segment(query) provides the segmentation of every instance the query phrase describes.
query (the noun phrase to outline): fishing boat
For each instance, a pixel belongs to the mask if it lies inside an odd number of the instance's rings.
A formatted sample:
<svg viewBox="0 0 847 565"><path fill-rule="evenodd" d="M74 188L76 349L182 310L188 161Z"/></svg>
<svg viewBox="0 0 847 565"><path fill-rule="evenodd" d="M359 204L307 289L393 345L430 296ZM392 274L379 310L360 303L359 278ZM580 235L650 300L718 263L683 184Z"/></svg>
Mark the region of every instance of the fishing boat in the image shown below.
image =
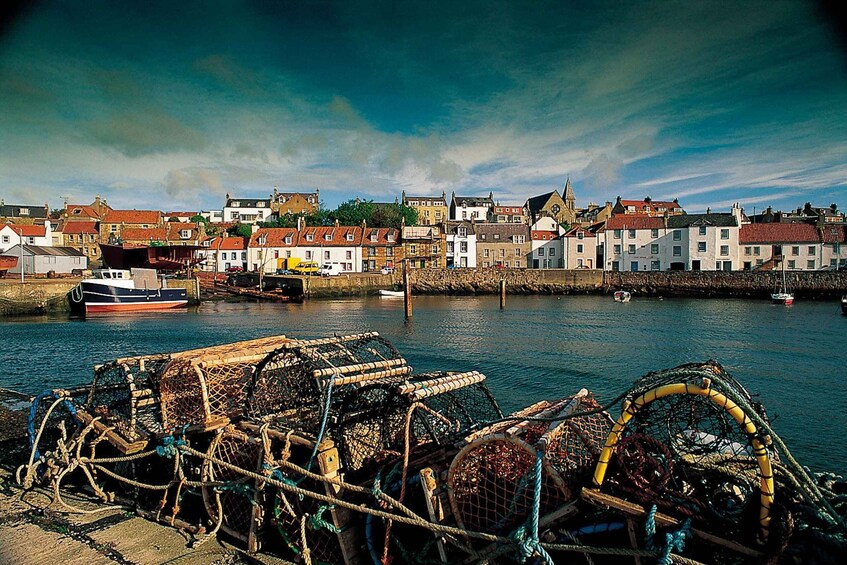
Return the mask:
<svg viewBox="0 0 847 565"><path fill-rule="evenodd" d="M785 264L783 260L782 265L782 286L775 290L775 292L771 294L771 299L774 304L782 304L788 306L792 305L794 301L794 294L788 290L786 282Z"/></svg>
<svg viewBox="0 0 847 565"><path fill-rule="evenodd" d="M614 301L616 302L625 303L631 301L631 293L627 291L619 290L614 293Z"/></svg>
<svg viewBox="0 0 847 565"><path fill-rule="evenodd" d="M5 275L6 271L13 268L17 265L18 259L17 257L0 255L0 276Z"/></svg>
<svg viewBox="0 0 847 565"><path fill-rule="evenodd" d="M93 277L81 281L80 285L71 291L71 302L87 314L101 312L127 312L157 310L187 307L187 291L183 288L167 288L167 280L158 278L155 270L138 268L128 270L105 268L93 270Z"/></svg>

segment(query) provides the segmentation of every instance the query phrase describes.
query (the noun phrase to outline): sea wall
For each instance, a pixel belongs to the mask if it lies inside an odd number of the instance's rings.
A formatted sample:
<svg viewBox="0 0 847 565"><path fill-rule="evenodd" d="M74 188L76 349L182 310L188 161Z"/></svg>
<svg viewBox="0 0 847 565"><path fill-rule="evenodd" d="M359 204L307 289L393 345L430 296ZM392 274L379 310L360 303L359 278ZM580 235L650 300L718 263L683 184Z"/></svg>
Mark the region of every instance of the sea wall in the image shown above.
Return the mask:
<svg viewBox="0 0 847 565"><path fill-rule="evenodd" d="M400 280L398 275L388 275L363 273L361 274L345 274L329 277L307 276L303 277L303 285L306 296L313 298L363 295L376 293L380 289L389 289Z"/></svg>
<svg viewBox="0 0 847 565"><path fill-rule="evenodd" d="M66 296L79 282L78 278L71 279L37 279L25 280L23 284L19 280L6 279L0 280L0 316L29 315L51 312L70 312L70 305Z"/></svg>
<svg viewBox="0 0 847 565"><path fill-rule="evenodd" d="M555 269L546 270L477 268L478 269L415 269L411 271L411 279L414 293L475 294L498 293L501 280L506 280L507 292L515 294L596 293L603 289L603 271L584 269L571 270Z"/></svg>
<svg viewBox="0 0 847 565"><path fill-rule="evenodd" d="M168 279L167 284L168 288L185 288L187 292L188 302L189 305L196 305L200 303L201 299L201 292L199 280L195 278L189 279Z"/></svg>
<svg viewBox="0 0 847 565"><path fill-rule="evenodd" d="M475 269L415 269L410 272L414 292L424 294L483 294L498 293L500 280L505 280L508 294L557 294L604 293L620 289L630 290L639 294L714 297L766 297L781 280L782 272L697 272L693 271L629 272L607 272L584 269L571 270ZM847 271L825 271L807 272L799 271L786 273L787 284L798 297L822 298L839 296L847 292Z"/></svg>

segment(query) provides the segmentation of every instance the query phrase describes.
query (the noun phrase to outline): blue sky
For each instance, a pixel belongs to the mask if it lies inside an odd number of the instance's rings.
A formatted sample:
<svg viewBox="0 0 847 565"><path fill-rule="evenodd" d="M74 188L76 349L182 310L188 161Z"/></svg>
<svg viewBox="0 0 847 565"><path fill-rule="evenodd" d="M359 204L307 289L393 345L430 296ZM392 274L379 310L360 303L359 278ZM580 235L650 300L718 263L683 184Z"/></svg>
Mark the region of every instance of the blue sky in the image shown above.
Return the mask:
<svg viewBox="0 0 847 565"><path fill-rule="evenodd" d="M749 213L769 205L787 210L808 202L847 206L847 50L833 23L810 2L582 2L506 1L418 2L301 0L274 2L41 2L4 22L0 48L0 195L7 203L90 202L99 193L114 207L190 210L221 208L225 193L262 197L278 185L282 191L319 190L329 208L356 195L385 202L401 193L481 195L492 191L504 203L523 203L527 197L559 188L571 178L579 205L623 198L679 199L687 210L725 209L738 200Z"/></svg>

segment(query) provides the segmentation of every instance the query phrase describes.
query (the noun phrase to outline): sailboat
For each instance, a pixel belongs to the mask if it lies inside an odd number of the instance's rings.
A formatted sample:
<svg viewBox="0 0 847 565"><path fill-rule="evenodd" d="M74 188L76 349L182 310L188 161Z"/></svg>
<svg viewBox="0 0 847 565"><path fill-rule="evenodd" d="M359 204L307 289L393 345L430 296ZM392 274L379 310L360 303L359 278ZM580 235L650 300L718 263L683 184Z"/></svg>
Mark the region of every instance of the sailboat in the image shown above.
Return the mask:
<svg viewBox="0 0 847 565"><path fill-rule="evenodd" d="M789 306L793 304L794 298L794 294L788 291L786 281L785 262L783 259L782 264L782 286L775 292L771 294L771 299L774 304L782 304Z"/></svg>

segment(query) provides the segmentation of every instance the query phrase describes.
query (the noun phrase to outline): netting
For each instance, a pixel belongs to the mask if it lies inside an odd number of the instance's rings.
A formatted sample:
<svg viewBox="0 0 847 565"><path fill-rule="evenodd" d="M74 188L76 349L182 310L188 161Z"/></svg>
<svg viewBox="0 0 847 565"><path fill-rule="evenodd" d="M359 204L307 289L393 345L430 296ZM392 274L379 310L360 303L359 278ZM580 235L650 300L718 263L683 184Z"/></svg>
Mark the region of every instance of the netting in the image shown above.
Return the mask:
<svg viewBox="0 0 847 565"><path fill-rule="evenodd" d="M624 498L646 504L656 504L661 511L673 516L692 517L698 526L711 531L750 541L760 534L766 537L773 492L770 464L773 454L765 445L768 441L757 431L749 416L726 395L751 402L751 396L716 363L686 365L675 369L649 374L636 383L624 415L631 416L619 433L612 432L607 443L613 450L606 487L608 491ZM759 406L757 413L764 418L764 410Z"/></svg>
<svg viewBox="0 0 847 565"><path fill-rule="evenodd" d="M268 353L278 348L289 340L282 335L189 351L172 355L169 363L162 370L160 385L162 424L164 430L171 431L187 426L196 425L211 429L225 425L232 416L240 416L245 402L248 386L252 382L256 367Z"/></svg>

